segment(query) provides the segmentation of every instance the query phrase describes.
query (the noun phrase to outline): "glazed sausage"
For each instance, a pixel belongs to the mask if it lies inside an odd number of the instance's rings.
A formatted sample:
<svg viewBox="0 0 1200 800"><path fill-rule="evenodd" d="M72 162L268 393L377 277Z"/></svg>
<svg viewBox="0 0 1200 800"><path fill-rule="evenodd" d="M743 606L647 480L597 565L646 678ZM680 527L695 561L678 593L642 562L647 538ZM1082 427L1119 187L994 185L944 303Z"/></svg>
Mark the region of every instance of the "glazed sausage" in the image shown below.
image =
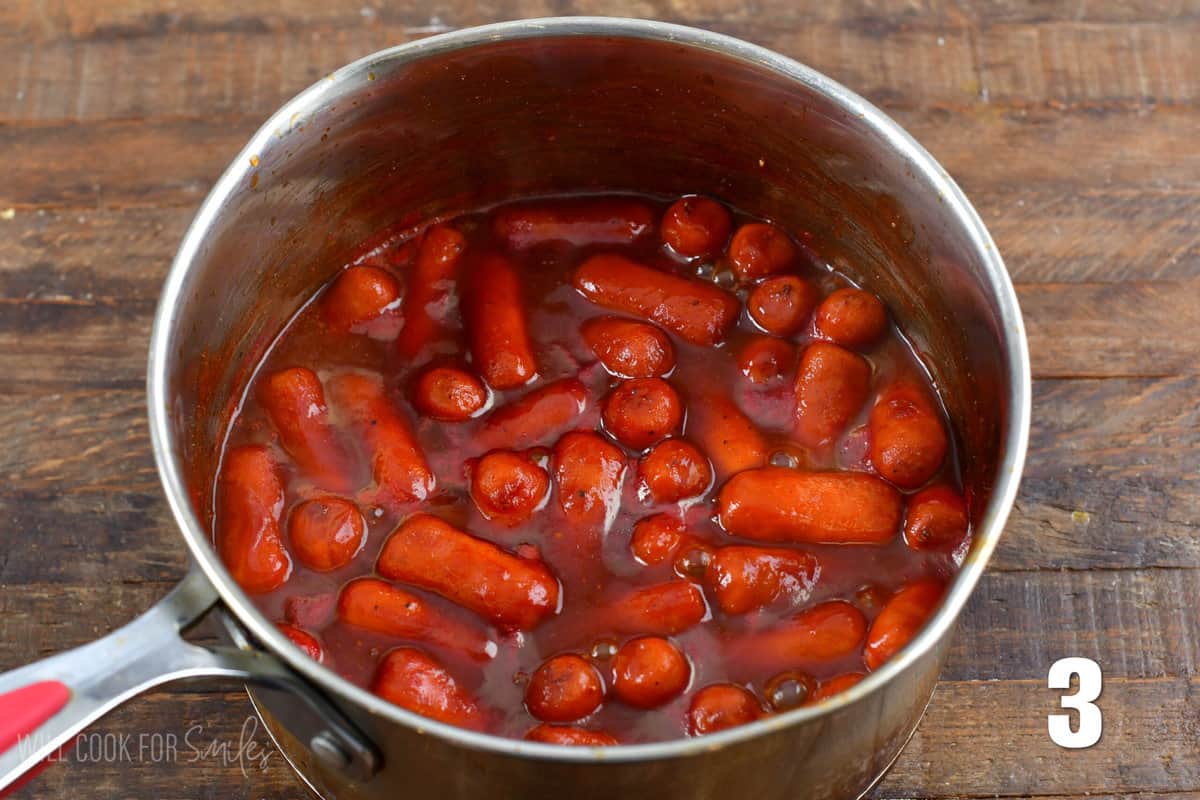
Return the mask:
<svg viewBox="0 0 1200 800"><path fill-rule="evenodd" d="M604 699L605 690L603 680L595 667L582 657L572 654L562 654L545 661L532 675L525 694L525 706L534 717L544 722L573 722L588 716L598 708Z"/></svg>
<svg viewBox="0 0 1200 800"><path fill-rule="evenodd" d="M901 588L884 606L870 627L865 650L865 664L873 672L911 641L924 625L940 601L944 592L944 584L939 580L928 578L915 581Z"/></svg>
<svg viewBox="0 0 1200 800"><path fill-rule="evenodd" d="M811 693L805 705L812 705L828 699L847 690L861 681L866 676L861 673L846 673L833 677L821 682L817 689Z"/></svg>
<svg viewBox="0 0 1200 800"><path fill-rule="evenodd" d="M764 384L780 379L790 370L794 361L795 349L789 342L776 338L764 336L756 336L743 346L738 356L739 372L753 383Z"/></svg>
<svg viewBox="0 0 1200 800"><path fill-rule="evenodd" d="M728 260L733 271L742 281L750 281L784 272L793 266L798 254L797 248L788 235L780 229L768 223L749 223L740 227L734 234L728 249Z"/></svg>
<svg viewBox="0 0 1200 800"><path fill-rule="evenodd" d="M684 691L690 680L691 666L685 655L668 640L653 635L630 640L620 648L613 659L613 694L625 704L639 708L648 709L660 706Z"/></svg>
<svg viewBox="0 0 1200 800"><path fill-rule="evenodd" d="M619 255L602 254L591 257L578 268L573 277L573 284L584 297L599 306L631 314L654 322L693 344L712 346L722 342L736 322L740 311L740 303L735 296L711 284L671 274L648 267Z"/></svg>
<svg viewBox="0 0 1200 800"><path fill-rule="evenodd" d="M795 437L801 445L811 448L827 448L840 436L866 403L870 385L871 367L863 358L837 345L821 342L808 345L802 356L795 381Z"/></svg>
<svg viewBox="0 0 1200 800"><path fill-rule="evenodd" d="M388 636L436 645L464 654L475 660L484 661L494 657L498 646L482 632L440 611L421 597L385 581L374 578L359 578L345 585L338 596L337 615L341 622Z"/></svg>
<svg viewBox="0 0 1200 800"><path fill-rule="evenodd" d="M488 402L488 393L482 382L472 374L454 367L440 366L425 370L418 377L413 390L413 405L422 415L441 421L455 422L464 421L478 414Z"/></svg>
<svg viewBox="0 0 1200 800"><path fill-rule="evenodd" d="M371 686L371 692L387 701L420 715L448 724L479 730L484 727L484 715L475 699L459 685L452 675L436 660L420 650L410 647L401 647L389 652L380 663Z"/></svg>
<svg viewBox="0 0 1200 800"><path fill-rule="evenodd" d="M438 225L425 231L418 246L407 289L402 305L404 324L397 339L397 350L402 357L410 360L420 355L438 335L443 323L443 318L450 310L449 297L453 290L462 256L466 248L466 239L460 232L448 226Z"/></svg>
<svg viewBox="0 0 1200 800"><path fill-rule="evenodd" d="M537 364L527 327L527 318L520 279L512 263L505 257L489 253L476 262L467 281L468 290L463 299L463 310L473 362L485 381L495 389L511 389L525 385L537 377Z"/></svg>
<svg viewBox="0 0 1200 800"><path fill-rule="evenodd" d="M294 507L289 516L288 525L288 536L291 547L299 561L315 571L326 571L337 569L349 563L362 547L366 531L366 524L362 514L354 503L339 497L325 496L307 500Z"/></svg>
<svg viewBox="0 0 1200 800"><path fill-rule="evenodd" d="M860 611L845 601L835 600L819 604L771 628L746 634L737 645L737 652L748 664L765 671L784 668L791 669L830 662L854 654L862 645L867 628L866 619Z"/></svg>
<svg viewBox="0 0 1200 800"><path fill-rule="evenodd" d="M523 249L542 242L559 241L574 245L629 245L653 230L655 219L653 209L636 199L599 199L582 199L571 202L529 203L500 210L493 216L493 233L514 248Z"/></svg>
<svg viewBox="0 0 1200 800"><path fill-rule="evenodd" d="M625 457L621 450L595 433L579 431L565 434L555 446L553 461L558 503L566 519L575 526L600 527L607 529L615 518L621 497L621 488L626 470Z"/></svg>
<svg viewBox="0 0 1200 800"><path fill-rule="evenodd" d="M697 398L689 408L686 434L700 445L713 464L718 480L724 480L740 472L766 465L769 451L767 440L751 420L740 409L732 399L723 393L711 392Z"/></svg>
<svg viewBox="0 0 1200 800"><path fill-rule="evenodd" d="M660 378L644 378L624 381L605 398L602 413L602 419L607 431L619 441L634 450L643 450L678 431L683 420L683 405L678 395L670 384Z"/></svg>
<svg viewBox="0 0 1200 800"><path fill-rule="evenodd" d="M922 490L909 499L904 532L905 541L913 550L933 550L949 548L959 544L966 536L969 524L966 506L962 496L949 485L936 485Z"/></svg>
<svg viewBox="0 0 1200 800"><path fill-rule="evenodd" d="M658 503L674 503L703 495L713 483L713 472L708 460L693 444L680 439L669 439L652 447L639 461L639 473L642 483L652 501Z"/></svg>
<svg viewBox="0 0 1200 800"><path fill-rule="evenodd" d="M506 526L512 527L528 520L536 510L542 506L547 497L549 489L549 477L546 470L534 463L530 458L511 451L491 451L476 462L471 469L470 494L477 508L485 518Z"/></svg>
<svg viewBox="0 0 1200 800"><path fill-rule="evenodd" d="M291 558L283 544L280 529L280 518L284 503L284 491L275 462L265 446L251 445L232 449L226 454L218 482L218 515L219 525L216 538L219 554L237 583L247 592L254 594L272 591L287 581L292 569Z"/></svg>
<svg viewBox="0 0 1200 800"><path fill-rule="evenodd" d="M487 418L477 438L484 449L523 449L551 442L565 430L574 425L586 409L589 398L588 389L576 378L566 378L536 388L514 401L493 411Z"/></svg>
<svg viewBox="0 0 1200 800"><path fill-rule="evenodd" d="M626 378L647 378L665 376L675 367L674 349L667 335L657 327L648 323L616 317L591 318L582 324L580 331L584 341L604 366L607 371L616 376Z"/></svg>
<svg viewBox="0 0 1200 800"><path fill-rule="evenodd" d="M693 736L700 736L746 724L760 719L764 714L761 704L755 696L743 687L732 684L713 684L698 691L690 703L687 715L688 733Z"/></svg>
<svg viewBox="0 0 1200 800"><path fill-rule="evenodd" d="M321 381L310 368L294 367L271 373L260 386L258 397L279 437L280 444L306 475L322 488L333 492L346 493L353 491L353 459L331 424Z"/></svg>
<svg viewBox="0 0 1200 800"><path fill-rule="evenodd" d="M899 529L902 511L902 498L896 490L876 477L861 473L839 472L811 472L771 466L738 473L721 488L717 501L717 512L721 525L732 535L763 541L788 541L802 543L857 544L882 544L890 540Z"/></svg>
<svg viewBox="0 0 1200 800"><path fill-rule="evenodd" d="M672 557L684 540L685 528L683 521L672 515L665 513L659 513L639 520L633 528L630 545L635 558L645 565L654 565L663 563Z"/></svg>
<svg viewBox="0 0 1200 800"><path fill-rule="evenodd" d="M811 554L791 549L748 546L728 546L717 549L707 571L709 586L719 607L728 614L737 615L770 605L781 600L798 605L809 597L819 575L818 559Z"/></svg>
<svg viewBox="0 0 1200 800"><path fill-rule="evenodd" d="M752 320L764 331L775 336L789 337L801 331L819 301L819 293L814 285L796 276L777 276L763 281L752 290L747 300L747 310Z"/></svg>
<svg viewBox="0 0 1200 800"><path fill-rule="evenodd" d="M710 256L719 252L727 242L733 225L730 214L722 204L709 198L700 196L686 196L676 201L665 212L661 225L662 240L677 253L686 257Z"/></svg>
<svg viewBox="0 0 1200 800"><path fill-rule="evenodd" d="M879 474L899 487L907 489L919 487L933 476L944 461L948 446L947 435L937 408L924 392L910 384L900 382L881 393L869 416L868 427L870 460Z"/></svg>
<svg viewBox="0 0 1200 800"><path fill-rule="evenodd" d="M376 485L375 502L394 512L402 509L407 504L425 500L435 489L436 481L409 423L390 402L379 380L354 373L347 373L330 380L330 391L335 403L364 441L369 456Z"/></svg>
<svg viewBox="0 0 1200 800"><path fill-rule="evenodd" d="M324 662L324 654L319 640L311 634L291 624L284 622L277 622L276 626L288 639L308 656L319 663Z"/></svg>
<svg viewBox="0 0 1200 800"><path fill-rule="evenodd" d="M631 634L674 635L694 626L707 618L708 610L702 592L697 586L685 580L674 580L635 590L620 598L609 606L606 621L617 630Z"/></svg>
<svg viewBox="0 0 1200 800"><path fill-rule="evenodd" d="M360 265L349 267L340 273L321 299L321 312L329 327L342 333L372 333L376 332L371 324L385 315L395 315L400 306L401 290L396 278L384 269L371 266Z"/></svg>
<svg viewBox="0 0 1200 800"><path fill-rule="evenodd" d="M545 565L538 561L519 558L486 541L474 537L431 515L422 513L409 517L387 540L379 557L376 570L384 577L432 591L506 628L530 629L558 610L560 591L558 581Z"/></svg>
<svg viewBox="0 0 1200 800"><path fill-rule="evenodd" d="M846 347L858 348L868 346L882 336L887 326L887 312L882 302L872 294L855 288L843 288L832 293L817 307L815 317L815 330L819 336Z"/></svg>
<svg viewBox="0 0 1200 800"><path fill-rule="evenodd" d="M528 741L568 746L613 746L619 743L617 739L606 732L570 726L541 724L527 732L524 738Z"/></svg>

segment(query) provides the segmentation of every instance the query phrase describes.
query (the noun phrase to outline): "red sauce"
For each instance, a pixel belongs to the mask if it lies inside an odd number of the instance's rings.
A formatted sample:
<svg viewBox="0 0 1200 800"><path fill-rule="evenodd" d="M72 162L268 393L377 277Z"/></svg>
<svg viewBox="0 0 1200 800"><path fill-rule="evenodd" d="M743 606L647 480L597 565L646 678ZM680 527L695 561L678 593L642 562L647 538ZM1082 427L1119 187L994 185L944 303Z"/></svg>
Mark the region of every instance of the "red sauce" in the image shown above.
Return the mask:
<svg viewBox="0 0 1200 800"><path fill-rule="evenodd" d="M215 533L223 557L263 611L343 677L418 713L495 734L571 744L633 743L701 735L832 696L896 653L923 625L967 550L969 534L952 436L930 379L878 299L831 269L795 236L708 199L619 196L531 200L465 215L375 249L314 291L260 366L230 427L217 494Z"/></svg>

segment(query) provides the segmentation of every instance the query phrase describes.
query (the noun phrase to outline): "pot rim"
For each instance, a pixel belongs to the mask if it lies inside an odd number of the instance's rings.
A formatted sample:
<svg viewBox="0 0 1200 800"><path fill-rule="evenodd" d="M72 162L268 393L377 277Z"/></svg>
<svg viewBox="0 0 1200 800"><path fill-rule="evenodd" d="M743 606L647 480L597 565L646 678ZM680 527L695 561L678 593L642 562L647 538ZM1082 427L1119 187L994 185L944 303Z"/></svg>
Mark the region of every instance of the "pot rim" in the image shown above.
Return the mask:
<svg viewBox="0 0 1200 800"><path fill-rule="evenodd" d="M740 39L695 28L650 20L610 17L554 17L499 23L457 30L378 51L339 68L286 103L255 133L211 190L190 225L171 265L156 311L150 343L147 380L149 422L156 465L173 515L192 555L231 612L262 645L319 688L347 700L384 719L474 750L574 763L623 763L697 755L815 720L853 704L883 687L947 636L998 543L1016 494L1027 450L1031 411L1031 374L1026 332L1010 277L994 243L974 208L945 170L907 132L868 101L833 80L792 59ZM764 68L812 90L852 115L905 158L940 194L950 218L964 230L983 266L1006 333L1005 361L1010 376L1008 418L994 488L972 549L936 614L906 648L855 686L823 703L793 710L703 737L604 747L564 747L475 732L432 720L391 704L303 655L252 603L220 562L205 527L193 512L183 474L176 468L178 445L172 431L167 366L178 307L192 265L225 199L237 191L251 170L251 156L262 151L268 140L317 112L333 90L366 83L369 73L385 62L409 62L496 41L569 36L594 36L661 41L711 51Z"/></svg>

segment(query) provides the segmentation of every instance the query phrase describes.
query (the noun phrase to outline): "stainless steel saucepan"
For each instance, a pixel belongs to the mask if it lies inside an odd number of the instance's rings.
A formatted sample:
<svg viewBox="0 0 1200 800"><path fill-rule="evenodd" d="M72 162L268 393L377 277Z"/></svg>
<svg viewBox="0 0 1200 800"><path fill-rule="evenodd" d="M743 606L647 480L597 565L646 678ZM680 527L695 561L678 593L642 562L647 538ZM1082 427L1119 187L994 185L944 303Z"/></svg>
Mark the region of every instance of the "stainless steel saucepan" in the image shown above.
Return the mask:
<svg viewBox="0 0 1200 800"><path fill-rule="evenodd" d="M254 699L311 784L328 798L393 798L595 798L854 798L880 777L911 735L931 695L954 623L998 541L1015 495L1027 445L1030 411L1029 355L1017 301L1003 263L977 214L944 170L902 129L859 96L795 61L733 38L658 22L600 18L563 18L514 22L460 31L382 51L335 71L284 106L259 130L217 183L194 220L169 272L154 324L148 368L148 401L154 451L167 498L196 566L179 587L146 615L99 641L0 677L0 789L8 786L109 709L154 686L187 678L234 678L251 684ZM416 222L521 195L584 190L713 194L749 211L813 233L818 253L883 296L933 373L955 426L973 510L974 544L941 609L909 647L855 687L823 705L795 710L708 737L610 748L566 748L506 739L451 727L392 706L304 656L255 607L222 566L210 541L212 486L224 429L257 361L284 323L349 250L388 225ZM228 647L206 648L185 642L180 633L213 609L227 622Z"/></svg>

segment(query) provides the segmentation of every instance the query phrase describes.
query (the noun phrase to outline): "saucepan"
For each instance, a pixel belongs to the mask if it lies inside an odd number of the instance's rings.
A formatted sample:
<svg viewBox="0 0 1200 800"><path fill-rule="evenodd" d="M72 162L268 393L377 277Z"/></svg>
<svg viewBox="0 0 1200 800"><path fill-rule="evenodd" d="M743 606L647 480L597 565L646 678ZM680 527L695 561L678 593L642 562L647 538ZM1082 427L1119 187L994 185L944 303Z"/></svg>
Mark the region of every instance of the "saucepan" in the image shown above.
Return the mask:
<svg viewBox="0 0 1200 800"><path fill-rule="evenodd" d="M178 588L141 618L96 642L0 677L0 789L10 786L102 714L144 690L175 680L224 678L248 683L256 705L311 787L327 797L532 798L572 798L855 797L885 772L915 728L935 687L955 621L997 545L1014 498L1026 450L1030 415L1029 354L1017 300L1001 258L975 211L942 167L904 131L864 99L796 61L724 35L656 22L605 18L563 18L512 22L450 33L378 52L331 73L276 112L235 159L199 210L171 266L154 323L148 367L148 405L154 452L168 502L195 566ZM524 195L589 190L711 194L752 212L810 232L829 263L883 295L944 396L960 449L976 534L964 564L935 617L903 652L836 699L699 739L599 748L567 748L502 738L442 725L387 703L306 657L251 603L223 566L211 544L212 487L223 436L255 365L299 305L372 233ZM180 634L210 611L221 616L229 643L213 648L190 643Z"/></svg>

